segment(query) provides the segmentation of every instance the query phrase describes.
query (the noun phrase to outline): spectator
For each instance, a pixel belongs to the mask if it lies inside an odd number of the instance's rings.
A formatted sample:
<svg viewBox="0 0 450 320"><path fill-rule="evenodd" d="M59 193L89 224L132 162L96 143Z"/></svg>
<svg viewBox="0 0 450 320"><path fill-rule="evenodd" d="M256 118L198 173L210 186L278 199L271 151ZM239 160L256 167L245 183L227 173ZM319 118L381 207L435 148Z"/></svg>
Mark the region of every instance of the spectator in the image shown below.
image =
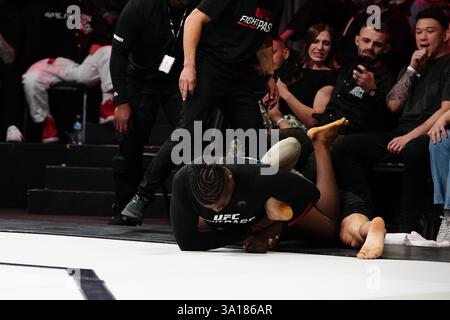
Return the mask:
<svg viewBox="0 0 450 320"><path fill-rule="evenodd" d="M447 45L450 35L448 29L448 19L441 10L432 8L422 11L418 16L415 32L416 36L417 51L412 55L410 65L402 73L397 83L387 95L387 102L389 109L393 112L402 112L398 126L393 132L387 133L375 132L351 135L337 142L334 148L336 173L343 189L353 192L363 198L373 210L373 203L369 187L368 172L373 165L389 155L392 161L402 161L405 165L405 171L403 175L403 187L402 194L399 231L408 233L412 231L422 232L420 221L421 215L426 208L426 200L423 189L430 174L430 169L428 149L429 139L427 133L440 116L450 108L450 55L447 51Z"/></svg>
<svg viewBox="0 0 450 320"><path fill-rule="evenodd" d="M281 128L289 128L293 126L289 120L293 122L295 127L300 127L304 129L317 125L312 116L313 113L323 113L327 104L329 103L336 79L336 73L331 67L333 60L332 56L333 40L333 32L329 26L322 24L315 24L308 31L305 38L305 42L302 49L293 81L288 82L282 76L278 82L278 86L281 98L279 103L273 108L269 110L270 120ZM287 119L282 117L287 116Z"/></svg>
<svg viewBox="0 0 450 320"><path fill-rule="evenodd" d="M428 134L431 139L429 147L431 158L431 169L434 188L434 203L443 207L442 221L440 227L436 240L440 242L445 240L450 241L450 136L450 111L446 111L436 122L430 130Z"/></svg>
<svg viewBox="0 0 450 320"><path fill-rule="evenodd" d="M54 120L50 113L47 90L52 86L62 82L74 82L88 86L93 86L100 83L103 95L100 110L100 123L106 123L114 120L114 114L112 84L109 68L109 64L111 53L111 46L107 46L93 45L89 54L83 62L79 64L69 59L61 57L54 59L50 58L41 60L32 65L23 76L23 82L25 95L30 111L31 118L36 123L43 124L42 138L42 142L46 143L59 141L58 134Z"/></svg>

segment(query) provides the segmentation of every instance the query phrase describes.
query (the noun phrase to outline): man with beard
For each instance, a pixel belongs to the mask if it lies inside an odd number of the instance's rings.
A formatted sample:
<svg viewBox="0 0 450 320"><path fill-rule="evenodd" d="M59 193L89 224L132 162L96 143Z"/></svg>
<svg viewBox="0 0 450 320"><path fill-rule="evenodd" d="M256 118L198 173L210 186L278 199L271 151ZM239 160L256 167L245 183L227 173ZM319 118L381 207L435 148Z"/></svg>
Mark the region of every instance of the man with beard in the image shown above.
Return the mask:
<svg viewBox="0 0 450 320"><path fill-rule="evenodd" d="M415 33L417 49L412 56L410 64L402 73L398 81L387 96L387 105L392 112L402 112L397 128L392 133L370 133L347 136L336 143L334 150L334 159L337 176L342 188L357 194L365 200L372 208L372 201L368 179L368 172L373 165L388 155L395 161L400 161L405 164L401 205L399 232L409 232L413 231L422 232L420 221L421 214L425 211L427 203L424 193L424 187L430 175L430 167L428 146L429 140L427 133L440 116L450 109L450 54L446 51L450 37L448 25L448 19L440 9L432 8L421 12L418 16L415 28ZM348 238L354 238L357 243L359 232L368 217L360 215L351 215L344 223L340 233L347 233ZM431 135L437 135L432 131Z"/></svg>
<svg viewBox="0 0 450 320"><path fill-rule="evenodd" d="M380 119L384 119L389 112L386 107L385 98L387 93L391 87L392 79L389 73L382 65L381 58L389 49L389 35L384 25L379 29L367 26L363 26L360 30L359 34L355 37L355 42L358 52L358 57L357 61L343 67L339 71L335 87L332 93L330 102L327 106L323 113L313 115L316 119L319 126L339 119L343 117L349 120L349 124L344 130L343 134L350 134L366 132L376 129L380 129Z"/></svg>

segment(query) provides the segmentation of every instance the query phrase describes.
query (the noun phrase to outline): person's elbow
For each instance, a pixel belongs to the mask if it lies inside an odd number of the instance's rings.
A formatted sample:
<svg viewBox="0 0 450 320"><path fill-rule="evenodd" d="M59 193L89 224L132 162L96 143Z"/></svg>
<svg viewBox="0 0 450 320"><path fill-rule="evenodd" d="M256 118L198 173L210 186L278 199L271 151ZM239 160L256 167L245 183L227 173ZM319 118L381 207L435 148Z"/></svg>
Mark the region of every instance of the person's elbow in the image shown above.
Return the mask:
<svg viewBox="0 0 450 320"><path fill-rule="evenodd" d="M177 243L180 250L183 251L202 251L194 242L190 241L178 241Z"/></svg>
<svg viewBox="0 0 450 320"><path fill-rule="evenodd" d="M185 28L189 28L191 26L195 25L200 26L204 24L209 23L211 20L211 18L207 15L201 11L197 9L196 9L191 12L191 14L186 18L185 27Z"/></svg>
<svg viewBox="0 0 450 320"><path fill-rule="evenodd" d="M402 107L402 102L398 100L390 99L389 98L386 102L387 107L392 113L396 113L399 112Z"/></svg>

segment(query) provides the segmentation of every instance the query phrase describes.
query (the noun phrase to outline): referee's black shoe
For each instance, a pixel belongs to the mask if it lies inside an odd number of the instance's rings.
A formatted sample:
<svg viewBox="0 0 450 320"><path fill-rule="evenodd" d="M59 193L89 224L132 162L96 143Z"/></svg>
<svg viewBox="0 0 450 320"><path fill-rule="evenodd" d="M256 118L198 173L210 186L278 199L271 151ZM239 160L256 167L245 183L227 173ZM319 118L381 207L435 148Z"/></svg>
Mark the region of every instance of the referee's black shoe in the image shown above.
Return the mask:
<svg viewBox="0 0 450 320"><path fill-rule="evenodd" d="M117 215L112 217L110 221L107 223L110 225L115 225L132 226L137 226L138 224L136 221L132 220L127 217L122 215L123 214L119 214Z"/></svg>
<svg viewBox="0 0 450 320"><path fill-rule="evenodd" d="M119 215L114 216L109 223L111 225L119 225L134 226L141 225L143 221L144 217L144 212L146 208L153 200L146 197L138 194L136 194L132 199L126 206Z"/></svg>
<svg viewBox="0 0 450 320"><path fill-rule="evenodd" d="M121 212L121 215L126 217L129 220L136 223L136 225L141 225L144 218L144 213L146 208L152 201L148 198L142 195L138 194L137 193Z"/></svg>

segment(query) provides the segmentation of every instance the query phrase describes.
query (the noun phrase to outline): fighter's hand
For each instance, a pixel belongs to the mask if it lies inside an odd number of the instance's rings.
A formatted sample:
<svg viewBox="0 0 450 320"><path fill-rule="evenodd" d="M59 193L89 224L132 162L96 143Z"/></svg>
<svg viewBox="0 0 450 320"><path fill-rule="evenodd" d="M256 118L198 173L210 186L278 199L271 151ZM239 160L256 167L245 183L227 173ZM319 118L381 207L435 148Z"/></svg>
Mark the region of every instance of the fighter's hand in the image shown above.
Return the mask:
<svg viewBox="0 0 450 320"><path fill-rule="evenodd" d="M417 70L420 67L424 65L429 58L429 54L427 50L428 49L422 48L424 49L417 50L413 53L410 64L411 67Z"/></svg>
<svg viewBox="0 0 450 320"><path fill-rule="evenodd" d="M447 121L445 121L445 119L441 117L432 127L428 132L427 134L433 142L435 144L442 141L442 135L446 138L448 138L446 126L447 126Z"/></svg>
<svg viewBox="0 0 450 320"><path fill-rule="evenodd" d="M265 228L258 230L253 230L249 235L243 242L243 248L246 252L255 253L266 253L269 249L273 249L277 244L282 232L283 228L283 222L276 222Z"/></svg>
<svg viewBox="0 0 450 320"><path fill-rule="evenodd" d="M251 253L265 253L268 251L269 247L268 241L266 241L263 239L261 239L252 235L250 235L244 240L243 244L243 248L246 252Z"/></svg>
<svg viewBox="0 0 450 320"><path fill-rule="evenodd" d="M359 72L357 69L353 70L353 77L358 85L360 87L365 91L367 92L375 90L377 89L375 78L373 73L367 70L364 66L360 65L358 65Z"/></svg>
<svg viewBox="0 0 450 320"><path fill-rule="evenodd" d="M277 103L279 98L279 94L276 80L272 78L269 78L267 81L267 93L266 106L269 110L270 109Z"/></svg>
<svg viewBox="0 0 450 320"><path fill-rule="evenodd" d="M188 92L191 96L194 95L194 89L195 91L197 77L196 76L196 71L194 67L184 67L183 71L181 73L179 80L179 88L182 98L183 101L186 101L188 97Z"/></svg>
<svg viewBox="0 0 450 320"><path fill-rule="evenodd" d="M119 105L115 108L115 113L114 118L115 116L114 125L116 130L119 134L124 135L128 130L129 126L129 122L131 118L132 112L131 106L127 103Z"/></svg>

